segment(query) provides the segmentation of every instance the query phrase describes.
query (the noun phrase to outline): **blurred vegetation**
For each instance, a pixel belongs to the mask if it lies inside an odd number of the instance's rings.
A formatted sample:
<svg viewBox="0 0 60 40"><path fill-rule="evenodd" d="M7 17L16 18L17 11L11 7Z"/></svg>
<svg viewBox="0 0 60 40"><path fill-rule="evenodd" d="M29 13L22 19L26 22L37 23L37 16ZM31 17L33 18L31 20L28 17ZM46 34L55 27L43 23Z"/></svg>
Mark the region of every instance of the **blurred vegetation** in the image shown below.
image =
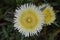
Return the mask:
<svg viewBox="0 0 60 40"><path fill-rule="evenodd" d="M0 0L0 40L60 40L60 0ZM38 6L43 3L48 3L52 5L54 9L54 10L56 13L56 22L53 24L46 27L43 27L42 31L40 32L42 33L38 33L39 36L36 35L28 37L24 37L24 35L22 35L22 34L17 31L19 30L15 30L13 26L14 25L13 22L14 15L15 9L23 4L25 4L26 3L32 3Z"/></svg>

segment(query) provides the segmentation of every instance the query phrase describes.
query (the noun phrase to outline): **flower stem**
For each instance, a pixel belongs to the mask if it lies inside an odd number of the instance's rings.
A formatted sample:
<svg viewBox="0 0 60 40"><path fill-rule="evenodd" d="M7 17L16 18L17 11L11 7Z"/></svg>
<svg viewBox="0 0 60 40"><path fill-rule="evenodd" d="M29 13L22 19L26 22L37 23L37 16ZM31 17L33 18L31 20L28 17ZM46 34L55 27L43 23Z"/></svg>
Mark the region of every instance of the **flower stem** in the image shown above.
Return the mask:
<svg viewBox="0 0 60 40"><path fill-rule="evenodd" d="M55 21L53 24L58 27L60 26L60 25L58 25Z"/></svg>

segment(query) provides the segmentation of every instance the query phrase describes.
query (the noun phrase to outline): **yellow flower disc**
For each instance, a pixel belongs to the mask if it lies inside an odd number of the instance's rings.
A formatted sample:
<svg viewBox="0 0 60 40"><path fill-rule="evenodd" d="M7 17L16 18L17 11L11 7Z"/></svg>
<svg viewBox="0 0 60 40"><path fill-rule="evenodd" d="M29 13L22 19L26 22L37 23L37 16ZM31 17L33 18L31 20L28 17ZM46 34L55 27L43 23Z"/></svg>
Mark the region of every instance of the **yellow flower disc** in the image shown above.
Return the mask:
<svg viewBox="0 0 60 40"><path fill-rule="evenodd" d="M49 25L54 22L55 18L55 14L52 7L49 6L47 7L43 10L44 17L45 15L44 20L45 24L48 24L46 25L50 24Z"/></svg>
<svg viewBox="0 0 60 40"><path fill-rule="evenodd" d="M22 26L25 30L31 30L31 31L35 29L37 24L38 24L39 21L38 18L37 14L32 10L28 9L24 11L23 10L22 14L19 19L19 23L20 21Z"/></svg>

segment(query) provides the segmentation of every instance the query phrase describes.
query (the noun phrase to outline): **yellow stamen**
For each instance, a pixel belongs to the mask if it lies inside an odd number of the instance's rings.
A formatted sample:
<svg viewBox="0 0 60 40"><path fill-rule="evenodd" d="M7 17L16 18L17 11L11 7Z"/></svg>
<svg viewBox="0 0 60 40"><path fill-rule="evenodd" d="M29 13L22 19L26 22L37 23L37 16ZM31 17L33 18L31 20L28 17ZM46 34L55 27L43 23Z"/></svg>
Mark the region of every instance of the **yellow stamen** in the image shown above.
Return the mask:
<svg viewBox="0 0 60 40"><path fill-rule="evenodd" d="M22 12L21 18L20 16L19 21L21 24L23 29L32 31L33 30L36 28L38 22L38 18L37 14L33 11L29 9L25 10Z"/></svg>
<svg viewBox="0 0 60 40"><path fill-rule="evenodd" d="M44 22L45 20L45 24L51 24L53 22L53 18L55 21L55 16L53 10L49 7L47 7L47 8L43 10L43 13L45 17Z"/></svg>

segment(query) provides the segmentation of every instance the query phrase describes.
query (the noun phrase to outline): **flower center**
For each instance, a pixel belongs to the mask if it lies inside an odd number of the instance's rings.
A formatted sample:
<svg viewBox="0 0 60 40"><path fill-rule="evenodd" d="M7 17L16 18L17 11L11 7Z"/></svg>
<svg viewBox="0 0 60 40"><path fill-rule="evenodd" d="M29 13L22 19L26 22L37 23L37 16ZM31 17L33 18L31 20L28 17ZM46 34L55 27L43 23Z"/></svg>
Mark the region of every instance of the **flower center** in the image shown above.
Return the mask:
<svg viewBox="0 0 60 40"><path fill-rule="evenodd" d="M45 21L44 19L45 23L47 23L51 22L52 17L51 12L49 8L46 8L43 12L43 13L45 16Z"/></svg>
<svg viewBox="0 0 60 40"><path fill-rule="evenodd" d="M32 19L31 18L27 18L26 21L28 23L32 23Z"/></svg>
<svg viewBox="0 0 60 40"><path fill-rule="evenodd" d="M22 11L22 13L20 17L19 16L19 21L22 26L23 29L32 31L33 30L35 29L38 23L38 16L35 12L35 11L29 9L27 10Z"/></svg>

